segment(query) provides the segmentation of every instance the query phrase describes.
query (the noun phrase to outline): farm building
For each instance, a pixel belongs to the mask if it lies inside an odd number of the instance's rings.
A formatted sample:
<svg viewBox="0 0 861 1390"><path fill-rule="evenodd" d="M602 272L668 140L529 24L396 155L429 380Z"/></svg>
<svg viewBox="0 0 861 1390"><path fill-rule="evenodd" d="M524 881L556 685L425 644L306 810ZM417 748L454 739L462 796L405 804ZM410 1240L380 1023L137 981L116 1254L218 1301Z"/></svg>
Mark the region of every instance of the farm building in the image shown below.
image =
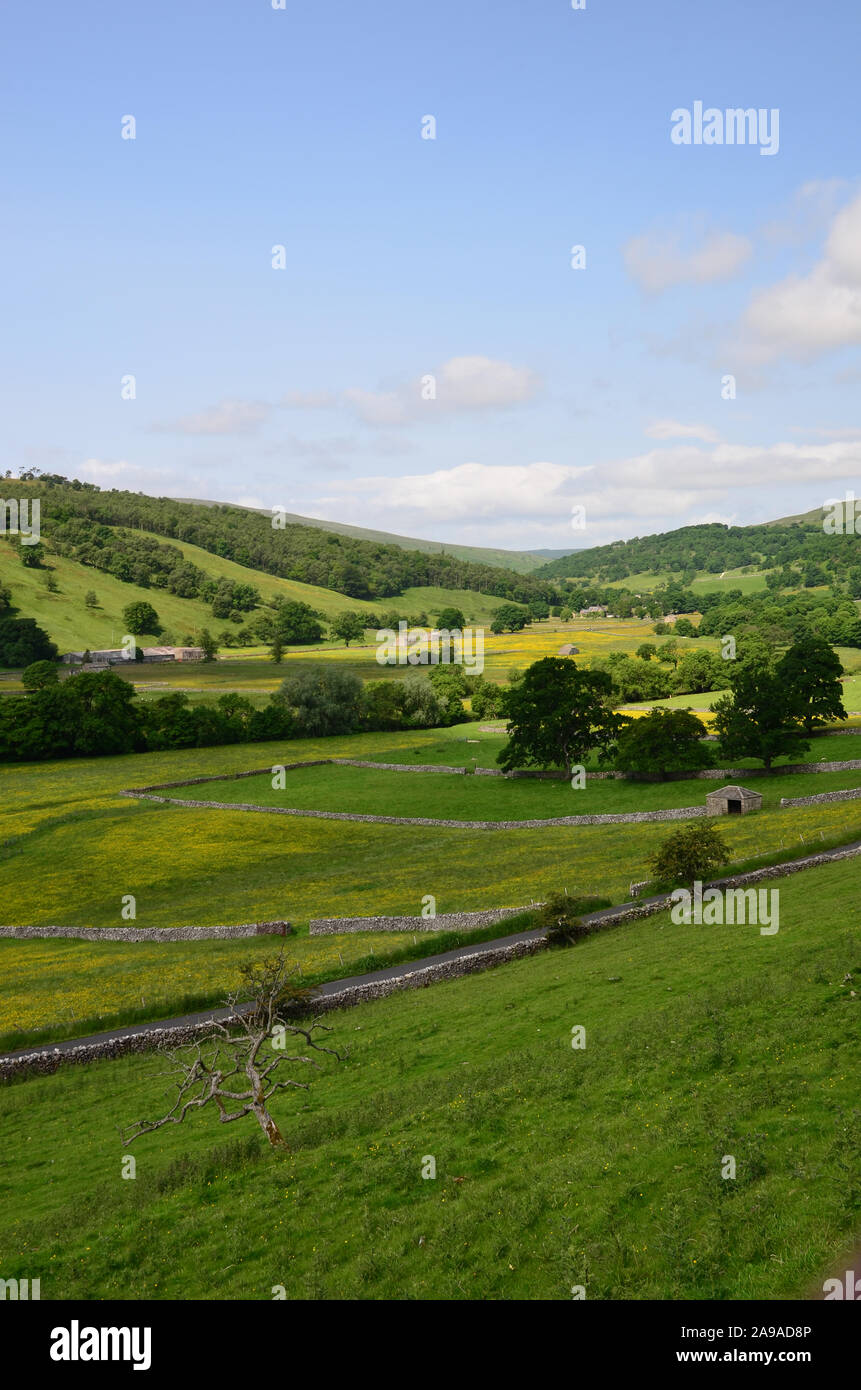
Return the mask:
<svg viewBox="0 0 861 1390"><path fill-rule="evenodd" d="M142 648L144 662L184 661L202 660L204 656L203 649L198 647L157 646ZM116 649L90 650L90 665L101 668L133 659L124 648ZM83 661L84 652L71 652L63 654L62 661L68 664L79 664Z"/></svg>
<svg viewBox="0 0 861 1390"><path fill-rule="evenodd" d="M706 804L708 813L713 815L742 814L761 809L763 800L762 795L736 785L729 785L706 795Z"/></svg>
<svg viewBox="0 0 861 1390"><path fill-rule="evenodd" d="M569 656L579 654L579 648L571 644L566 644L561 646L558 652L558 656Z"/></svg>

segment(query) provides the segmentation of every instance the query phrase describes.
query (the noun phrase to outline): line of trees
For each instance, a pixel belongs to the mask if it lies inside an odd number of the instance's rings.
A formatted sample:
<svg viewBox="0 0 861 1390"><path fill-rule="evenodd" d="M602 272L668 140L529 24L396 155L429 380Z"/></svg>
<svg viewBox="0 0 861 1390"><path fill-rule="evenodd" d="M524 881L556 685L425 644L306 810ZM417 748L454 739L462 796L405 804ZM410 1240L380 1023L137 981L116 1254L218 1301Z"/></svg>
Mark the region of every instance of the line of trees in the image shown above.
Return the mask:
<svg viewBox="0 0 861 1390"><path fill-rule="evenodd" d="M23 674L27 694L0 698L0 761L11 762L121 754L237 743L327 736L366 731L443 727L466 719L463 697L469 691L455 681L432 681L412 671L405 678L366 682L333 666L301 666L288 674L266 705L259 708L237 693L222 694L214 704L192 703L185 692L173 692L148 702L137 698L133 686L113 671L73 673L62 680L53 660L35 661ZM491 708L497 688L487 685Z"/></svg>
<svg viewBox="0 0 861 1390"><path fill-rule="evenodd" d="M763 643L751 645L738 661L722 663L730 690L711 707L715 715L714 730L720 741L720 749L702 744L706 729L691 711L658 708L632 721L613 710L616 691L609 670L581 669L565 658L544 658L531 666L502 698L502 711L509 719L509 739L497 759L505 771L528 766L564 768L567 777L594 752L623 772L665 775L669 770L692 770L712 764L716 758L757 758L769 770L776 758L797 756L809 748L809 735L817 728L847 717L842 701L841 664L828 642L808 634L779 657Z"/></svg>

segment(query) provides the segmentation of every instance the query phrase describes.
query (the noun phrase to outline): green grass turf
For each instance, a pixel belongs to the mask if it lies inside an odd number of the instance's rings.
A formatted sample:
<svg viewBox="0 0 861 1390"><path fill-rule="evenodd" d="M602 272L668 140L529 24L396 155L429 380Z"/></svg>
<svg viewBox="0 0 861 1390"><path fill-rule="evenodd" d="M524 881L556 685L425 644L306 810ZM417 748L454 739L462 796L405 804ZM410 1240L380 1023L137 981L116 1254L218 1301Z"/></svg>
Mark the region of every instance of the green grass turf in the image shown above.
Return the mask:
<svg viewBox="0 0 861 1390"><path fill-rule="evenodd" d="M283 788L273 789L271 774L167 790L167 797L330 812L459 820L511 821L582 815L625 813L704 805L707 793L721 784L700 779L649 783L620 780L587 780L584 787L575 789L566 781L516 780L415 772L402 773L341 766L318 766L288 770ZM794 774L755 778L755 790L763 796L763 809L777 807L781 799L861 787L861 769L855 772Z"/></svg>
<svg viewBox="0 0 861 1390"><path fill-rule="evenodd" d="M294 1150L283 1158L270 1152L252 1120L224 1129L207 1112L123 1148L115 1126L164 1112L167 1085L162 1059L138 1056L22 1081L4 1090L4 1165L0 1211L0 1277L40 1278L42 1299L263 1299L282 1283L289 1299L570 1299L572 1285L584 1284L588 1299L786 1299L814 1293L854 1245L860 1217L858 1008L842 978L861 973L855 862L816 868L780 883L780 933L762 938L755 927L674 927L665 915L615 928L574 947L329 1016L334 1044L351 1049L349 1061L324 1064L308 1093L283 1093L271 1105ZM136 1180L121 1180L122 1154L137 1158ZM570 1047L574 1025L586 1027L586 1049ZM735 1180L720 1177L726 1155L736 1159ZM436 1160L436 1179L420 1176L427 1155Z"/></svg>

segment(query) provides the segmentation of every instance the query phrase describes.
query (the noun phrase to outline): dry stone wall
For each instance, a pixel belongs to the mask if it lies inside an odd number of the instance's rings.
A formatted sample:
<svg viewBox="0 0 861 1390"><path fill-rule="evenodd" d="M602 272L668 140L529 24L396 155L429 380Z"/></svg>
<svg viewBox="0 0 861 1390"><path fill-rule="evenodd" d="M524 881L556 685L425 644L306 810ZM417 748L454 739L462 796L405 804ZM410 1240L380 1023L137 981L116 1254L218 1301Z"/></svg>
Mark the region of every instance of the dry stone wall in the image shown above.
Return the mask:
<svg viewBox="0 0 861 1390"><path fill-rule="evenodd" d="M94 941L151 942L189 941L213 939L235 939L269 935L283 936L292 933L292 925L284 920L260 923L230 926L162 928L84 928L53 926L0 926L0 938L70 938Z"/></svg>
<svg viewBox="0 0 861 1390"><path fill-rule="evenodd" d="M402 988L418 988L443 980L452 979L545 950L546 942L542 936L526 933L525 938L502 947L493 946L433 964L419 965L396 976L349 986L316 999L314 1006L315 1012L322 1013L379 998ZM155 1028L99 1042L83 1043L66 1051L56 1050L0 1059L0 1081L28 1075L54 1073L63 1063L84 1064L167 1046L175 1047L195 1042L208 1033L211 1025L205 1022L169 1028ZM823 851L794 861L712 881L709 886L723 889L788 875L814 866L861 855L860 842L837 850ZM666 909L672 900L669 893L643 903L604 910L584 918L592 931L602 930L622 922L650 916Z"/></svg>
<svg viewBox="0 0 861 1390"><path fill-rule="evenodd" d="M310 922L309 935L339 934L362 931L386 932L439 932L463 930L474 930L522 913L530 909L525 906L456 913L442 913L432 917L411 916L403 917L394 916L333 919L314 919Z"/></svg>

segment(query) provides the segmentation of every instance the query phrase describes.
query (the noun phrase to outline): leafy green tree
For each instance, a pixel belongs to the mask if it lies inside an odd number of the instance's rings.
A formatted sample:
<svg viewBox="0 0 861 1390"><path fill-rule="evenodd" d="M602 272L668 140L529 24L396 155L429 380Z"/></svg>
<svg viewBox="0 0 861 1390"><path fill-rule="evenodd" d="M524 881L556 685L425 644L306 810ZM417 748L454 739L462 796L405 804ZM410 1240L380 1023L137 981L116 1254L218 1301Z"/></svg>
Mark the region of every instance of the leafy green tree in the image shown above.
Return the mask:
<svg viewBox="0 0 861 1390"><path fill-rule="evenodd" d="M98 607L98 598L94 590L88 590L85 596L85 606L89 609L94 609Z"/></svg>
<svg viewBox="0 0 861 1390"><path fill-rule="evenodd" d="M363 638L365 630L365 616L360 612L348 611L337 615L330 625L330 632L333 637L343 640L348 648L350 641L359 641Z"/></svg>
<svg viewBox="0 0 861 1390"><path fill-rule="evenodd" d="M495 718L502 714L504 706L504 690L483 676L478 676L472 681L471 710L473 716L478 719Z"/></svg>
<svg viewBox="0 0 861 1390"><path fill-rule="evenodd" d="M25 689L31 691L39 690L46 686L58 684L59 678L57 667L55 663L47 660L39 660L26 667L22 674L21 680Z"/></svg>
<svg viewBox="0 0 861 1390"><path fill-rule="evenodd" d="M360 727L363 712L362 683L358 677L329 666L314 668L301 664L297 670L286 677L271 699L290 713L296 737L321 737L352 732Z"/></svg>
<svg viewBox="0 0 861 1390"><path fill-rule="evenodd" d="M736 667L730 674L731 692L710 706L715 715L714 728L720 739L722 754L727 758L753 757L761 760L769 771L775 758L802 753L810 745L795 723L796 716L791 703L791 692L773 664L753 659L736 663Z"/></svg>
<svg viewBox="0 0 861 1390"><path fill-rule="evenodd" d="M647 862L654 878L662 882L687 884L692 888L697 881L705 881L716 870L728 863L730 859L729 848L718 830L707 819L682 827L669 836Z"/></svg>
<svg viewBox="0 0 861 1390"><path fill-rule="evenodd" d="M23 566L31 568L41 568L44 562L45 550L41 542L37 542L35 545L20 545L20 555Z"/></svg>
<svg viewBox="0 0 861 1390"><path fill-rule="evenodd" d="M55 575L52 570L46 570L44 581L46 590L50 593L55 593L59 592L59 585Z"/></svg>
<svg viewBox="0 0 861 1390"><path fill-rule="evenodd" d="M218 645L216 641L208 629L204 628L200 634L199 645L204 652L203 661L208 662L213 661L217 655Z"/></svg>
<svg viewBox="0 0 861 1390"><path fill-rule="evenodd" d="M58 656L57 646L51 641L46 632L37 625L33 618L0 617L0 667L26 667L37 661L44 660L52 661Z"/></svg>
<svg viewBox="0 0 861 1390"><path fill-rule="evenodd" d="M283 644L280 635L276 633L272 641L270 652L270 658L274 664L281 664L283 659Z"/></svg>
<svg viewBox="0 0 861 1390"><path fill-rule="evenodd" d="M445 607L438 615L436 626L441 631L462 631L466 624L466 620L462 610L453 606Z"/></svg>
<svg viewBox="0 0 861 1390"><path fill-rule="evenodd" d="M663 779L669 771L698 770L708 765L711 760L702 740L706 731L700 720L688 710L679 710L657 707L644 716L628 721L619 735L614 761L617 769L624 772L657 774Z"/></svg>
<svg viewBox="0 0 861 1390"><path fill-rule="evenodd" d="M495 611L491 625L491 630L495 635L509 631L519 631L525 626L528 619L528 614L526 610L514 604L503 604Z"/></svg>
<svg viewBox="0 0 861 1390"><path fill-rule="evenodd" d="M661 662L667 664L672 664L675 669L680 659L680 651L677 643L673 638L657 648L657 659Z"/></svg>
<svg viewBox="0 0 861 1390"><path fill-rule="evenodd" d="M672 677L672 688L679 693L698 693L726 688L729 683L727 667L731 664L710 652L703 650L689 650L682 655Z"/></svg>
<svg viewBox="0 0 861 1390"><path fill-rule="evenodd" d="M842 701L842 663L830 644L821 637L806 635L794 644L778 662L777 675L785 682L789 695L789 706L792 713L802 724L805 733L810 734L813 729L847 717Z"/></svg>
<svg viewBox="0 0 861 1390"><path fill-rule="evenodd" d="M615 742L623 722L610 708L613 689L612 677L606 672L580 669L568 659L549 657L536 662L527 669L521 681L506 692L504 709L509 721L508 745L498 754L497 760L506 771L530 765L563 767L569 778L574 764L583 762L592 749L608 750Z"/></svg>
<svg viewBox="0 0 861 1390"><path fill-rule="evenodd" d="M141 723L138 711L134 705L135 693L132 685L111 671L96 673L80 673L60 685L60 692L72 703L75 734L73 751L75 756L91 756L132 752L139 744L141 736Z"/></svg>
<svg viewBox="0 0 861 1390"><path fill-rule="evenodd" d="M323 636L324 629L313 609L307 604L297 601L288 601L277 606L273 620L275 631L284 645L304 645L319 641Z"/></svg>
<svg viewBox="0 0 861 1390"><path fill-rule="evenodd" d="M154 608L149 602L140 600L127 605L123 610L123 619L127 632L135 636L147 634L152 635L158 635L161 631L161 624Z"/></svg>
<svg viewBox="0 0 861 1390"><path fill-rule="evenodd" d="M393 731L403 727L403 710L404 706L403 681L390 679L368 682L364 685L363 696L363 721L368 730Z"/></svg>
<svg viewBox="0 0 861 1390"><path fill-rule="evenodd" d="M425 728L445 726L463 718L463 707L456 695L438 695L431 683L417 672L411 672L401 683L403 690L403 721L406 728Z"/></svg>
<svg viewBox="0 0 861 1390"><path fill-rule="evenodd" d="M656 655L656 646L651 643L642 643L636 650L636 655L639 659L648 661Z"/></svg>

